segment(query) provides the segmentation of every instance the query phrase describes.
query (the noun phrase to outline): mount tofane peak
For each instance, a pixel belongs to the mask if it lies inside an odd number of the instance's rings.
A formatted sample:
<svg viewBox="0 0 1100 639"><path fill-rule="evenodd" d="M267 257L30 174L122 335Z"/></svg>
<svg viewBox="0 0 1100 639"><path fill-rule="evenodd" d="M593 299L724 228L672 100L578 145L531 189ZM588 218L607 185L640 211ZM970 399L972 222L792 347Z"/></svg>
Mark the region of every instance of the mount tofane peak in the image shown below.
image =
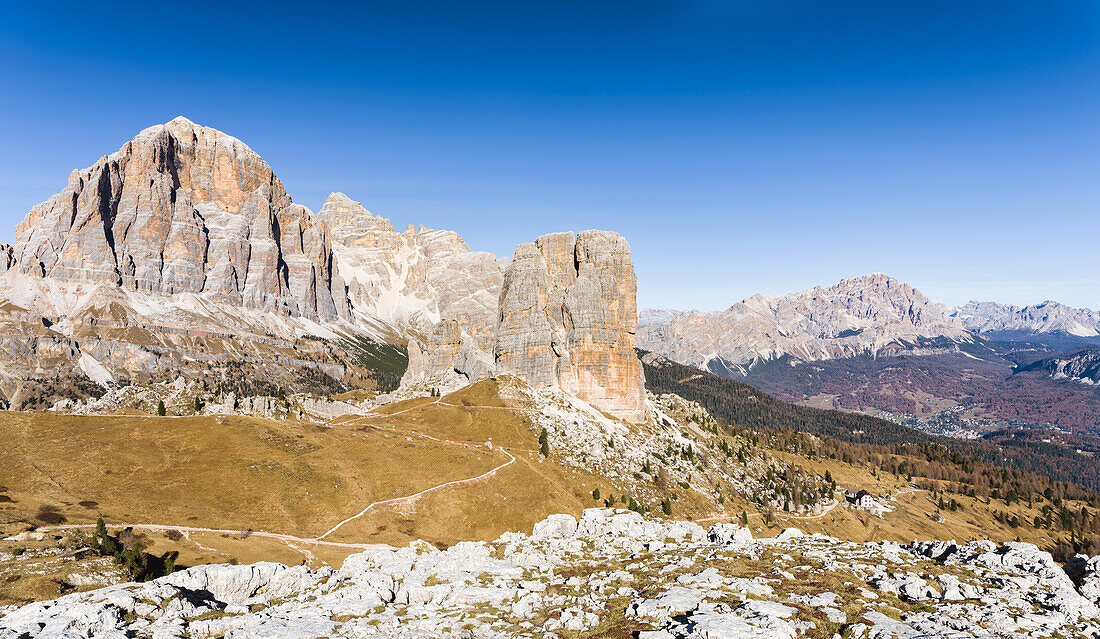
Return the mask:
<svg viewBox="0 0 1100 639"><path fill-rule="evenodd" d="M79 399L88 380L98 384L168 381L184 372L220 384L231 383L243 367L265 382L287 388L318 380L333 387L355 388L367 383L391 391L396 373L405 372L398 397L455 389L500 370L571 392L614 414L641 419L644 382L634 349L636 326L635 278L628 243L616 233L587 231L535 276L485 252L473 251L456 232L411 227L402 232L342 193L332 193L317 215L293 201L270 166L242 141L181 117L149 128L90 167L72 172L63 190L33 208L16 228L15 245L0 247L0 319L8 331L0 346L0 401L14 407L40 407L64 399ZM508 276L526 286L538 280L550 296L537 315L526 313Z"/></svg>

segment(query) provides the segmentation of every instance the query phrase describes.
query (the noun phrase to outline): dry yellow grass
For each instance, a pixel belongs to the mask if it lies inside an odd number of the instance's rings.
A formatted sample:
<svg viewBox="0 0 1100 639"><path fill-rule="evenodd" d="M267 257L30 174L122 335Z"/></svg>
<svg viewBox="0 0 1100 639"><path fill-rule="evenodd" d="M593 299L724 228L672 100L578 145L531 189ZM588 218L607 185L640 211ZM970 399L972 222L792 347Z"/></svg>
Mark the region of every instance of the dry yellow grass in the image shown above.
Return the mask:
<svg viewBox="0 0 1100 639"><path fill-rule="evenodd" d="M597 505L590 491L620 495L622 486L540 456L535 428L522 414L502 400L494 381L485 381L441 398L420 398L383 407L368 417L345 417L324 425L241 417L66 416L47 413L0 412L0 492L13 501L0 501L0 534L7 535L43 523L38 513L55 512L71 524L91 524L101 515L111 524L160 524L245 531L249 529L312 539L363 510L367 505L481 475L515 458L493 475L432 490L416 499L377 506L324 538L327 542L404 544L419 538L444 547L464 539L492 539L509 530L527 530L550 513L579 511ZM1049 541L1030 526L1011 529L994 521L992 509L1009 510L999 502L989 505L955 495L963 508L943 513L945 524L929 517L937 509L927 492L899 496L896 510L881 518L841 505L820 520L778 516L770 529L757 514L750 520L757 536L767 536L788 525L852 540L975 539ZM336 566L357 549L237 533L191 532L187 536L139 530L147 550L154 553L180 552L178 564L272 561ZM842 488L864 488L879 496L909 487L905 480L832 460L813 460L772 450L789 463L821 475L828 470ZM19 580L0 587L0 602L55 595L63 566L35 581ZM682 490L673 508L677 517L713 511L715 504ZM735 487L721 485L725 508L734 521L755 509L736 495ZM1031 518L1039 511L1016 505L1011 512ZM0 553L21 544L3 542Z"/></svg>
<svg viewBox="0 0 1100 639"><path fill-rule="evenodd" d="M98 515L110 522L181 525L212 528L265 530L305 537L317 535L370 502L414 493L430 486L488 470L499 462L477 450L373 429L331 428L304 423L233 417L62 416L42 413L5 413L0 420L0 439L12 445L0 453L0 483L15 502L0 504L0 515L8 528L34 523L41 507L53 507L71 523L92 523Z"/></svg>
<svg viewBox="0 0 1100 639"><path fill-rule="evenodd" d="M370 417L344 418L325 425L241 417L68 416L45 413L0 413L0 439L12 445L0 452L0 488L15 501L0 503L0 533L8 534L46 523L36 517L44 507L65 518L65 525L91 525L100 515L110 524L157 524L242 531L253 530L313 539L377 501L411 495L450 482L461 481L409 501L380 505L325 537L326 542L404 544L420 538L444 547L464 539L492 539L509 530L526 530L552 512L578 512L595 504L590 494L593 487L614 490L610 482L540 457L535 429L519 412L504 405L493 382L486 381L437 400L423 398L386 406ZM139 530L148 552L179 551L179 564L270 561L337 565L355 549L250 535L192 532L186 536ZM516 460L494 475L463 482L507 463L512 455Z"/></svg>
<svg viewBox="0 0 1100 639"><path fill-rule="evenodd" d="M909 541L915 539L954 539L960 543L984 538L999 542L1020 540L1047 546L1053 539L1050 531L1036 529L1029 525L1013 528L998 522L993 515L994 511L1009 512L1031 521L1041 512L1042 503L1035 503L1032 508L1018 503L1009 508L999 499L990 503L956 494L944 494L945 502L953 498L959 503L959 509L953 512L945 509L940 513L946 521L940 523L933 518L938 509L936 501L928 491L920 490L898 495L896 502L888 502L896 509L880 518L863 510L849 508L843 503L823 518L803 519L778 515L770 531L760 533L769 535L786 526L795 526L806 532L821 532L835 537L857 541ZM793 454L772 451L779 457L810 472L822 475L828 470L841 489L864 489L877 496L896 494L909 490L910 484L906 479L887 473L872 473L869 468L827 459L810 460ZM753 528L761 525L759 519L753 518Z"/></svg>

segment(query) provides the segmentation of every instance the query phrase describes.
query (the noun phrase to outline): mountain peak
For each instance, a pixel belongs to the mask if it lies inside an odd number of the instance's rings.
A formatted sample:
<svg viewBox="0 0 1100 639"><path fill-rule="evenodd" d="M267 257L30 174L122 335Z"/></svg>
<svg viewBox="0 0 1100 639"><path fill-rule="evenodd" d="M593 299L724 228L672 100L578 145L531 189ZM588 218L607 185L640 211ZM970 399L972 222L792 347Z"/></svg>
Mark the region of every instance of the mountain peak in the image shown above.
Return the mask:
<svg viewBox="0 0 1100 639"><path fill-rule="evenodd" d="M339 243L350 245L358 243L368 235L379 233L393 234L395 230L389 219L373 214L358 201L352 199L342 192L331 192L318 213L318 218L324 221L334 233L334 240ZM371 243L377 243L375 238Z"/></svg>
<svg viewBox="0 0 1100 639"><path fill-rule="evenodd" d="M270 166L244 143L216 129L198 126L183 116L145 129L115 152L85 169L75 171L62 191L32 209L16 229L15 253L19 268L24 274L66 282L113 285L142 292L169 295L192 293L208 299L293 315L332 319L348 307L340 286L333 300L329 238L307 209L294 204Z"/></svg>
<svg viewBox="0 0 1100 639"><path fill-rule="evenodd" d="M721 367L742 366L787 355L804 360L816 360L875 353L890 344L915 344L925 339L944 338L951 340L969 339L958 319L943 316L943 307L930 301L915 288L883 273L873 273L845 279L828 287L817 286L787 295L755 295L719 313L671 315L666 323L653 323L638 330L640 346L680 362L708 368L714 360L721 360Z"/></svg>
<svg viewBox="0 0 1100 639"><path fill-rule="evenodd" d="M1095 337L1100 335L1100 313L1087 308L1074 308L1053 300L1046 300L1039 303L1021 307L990 302L972 301L948 311L950 315L960 318L967 329L981 333L1000 331L1021 331L1029 333L1064 333L1081 337Z"/></svg>

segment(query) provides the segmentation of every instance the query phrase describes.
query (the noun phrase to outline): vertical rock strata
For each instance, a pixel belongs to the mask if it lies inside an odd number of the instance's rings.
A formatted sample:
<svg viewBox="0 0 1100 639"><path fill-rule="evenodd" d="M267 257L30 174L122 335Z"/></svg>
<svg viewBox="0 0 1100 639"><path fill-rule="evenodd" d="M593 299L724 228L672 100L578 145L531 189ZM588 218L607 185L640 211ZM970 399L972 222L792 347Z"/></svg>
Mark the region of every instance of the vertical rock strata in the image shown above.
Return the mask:
<svg viewBox="0 0 1100 639"><path fill-rule="evenodd" d="M267 163L242 142L217 130L199 126L182 117L144 130L114 154L106 156L87 169L74 171L61 192L33 208L16 230L15 257L23 273L65 282L118 285L133 290L157 294L198 293L209 299L283 313L330 320L349 313L343 286L333 275L333 261L327 228L304 207L294 204Z"/></svg>
<svg viewBox="0 0 1100 639"><path fill-rule="evenodd" d="M532 385L560 388L620 418L640 422L644 417L644 377L635 350L637 322L636 281L628 243L618 233L593 230L579 233L558 233L542 236L534 242L519 245L502 283L493 355L497 372L517 374Z"/></svg>
<svg viewBox="0 0 1100 639"><path fill-rule="evenodd" d="M197 296L224 310L242 307L325 322L344 320L378 339L408 340L410 362L401 385L416 393L430 388L451 390L499 371L516 374L536 387L556 387L618 417L639 422L645 417L643 373L634 351L637 330L636 281L627 241L614 232L551 233L519 247L510 267L489 253L474 251L454 232L410 226L400 234L391 224L341 193L332 193L317 215L292 200L268 164L240 140L182 117L145 129L119 149L85 169L72 171L63 190L32 209L16 228L16 243L0 246L0 272L4 277L5 295L20 294L20 309L39 304L60 318L79 311L82 299L110 300L112 321L125 322L127 300L153 300L151 307L168 317L182 293ZM45 299L35 279L60 291ZM170 324L167 328L172 335L188 329ZM67 359L76 357L77 347L69 345Z"/></svg>

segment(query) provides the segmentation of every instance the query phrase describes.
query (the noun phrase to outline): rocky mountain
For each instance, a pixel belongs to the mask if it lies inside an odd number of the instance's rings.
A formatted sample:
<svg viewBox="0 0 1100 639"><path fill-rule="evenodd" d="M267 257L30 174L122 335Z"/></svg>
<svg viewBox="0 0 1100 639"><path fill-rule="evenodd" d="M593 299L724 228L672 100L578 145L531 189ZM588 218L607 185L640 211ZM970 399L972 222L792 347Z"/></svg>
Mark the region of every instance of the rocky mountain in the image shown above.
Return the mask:
<svg viewBox="0 0 1100 639"><path fill-rule="evenodd" d="M558 387L613 414L636 422L644 416L645 389L641 365L634 351L637 330L636 279L627 241L615 232L585 231L576 236L572 233L555 233L519 246L506 273L500 299L500 313L493 353L497 371L518 374L534 386Z"/></svg>
<svg viewBox="0 0 1100 639"><path fill-rule="evenodd" d="M1100 557L1077 556L1067 570L1031 543L970 542L854 543L788 528L772 539L754 539L749 529L723 522L706 529L693 522L655 521L625 510L588 509L579 517L555 514L534 525L531 533L508 532L491 542L462 542L441 551L421 541L402 548L377 548L349 556L338 570L274 564L196 566L146 583L125 583L0 612L0 638L39 637L62 639L97 636L226 637L375 636L384 637L544 637L549 632L581 636L606 636L608 627L641 639L787 639L845 634L855 639L937 637L1003 638L1029 636L1100 637Z"/></svg>
<svg viewBox="0 0 1100 639"><path fill-rule="evenodd" d="M378 375L404 371L401 397L460 387L501 369L572 392L619 416L641 419L644 395L640 366L633 352L636 328L635 278L626 241L616 234L596 231L539 238L559 254L547 255L538 274L512 265L510 286L506 280L507 261L471 249L456 232L409 226L403 233L342 193L332 193L317 214L293 202L269 165L240 140L181 117L143 131L116 152L73 174L62 191L34 208L16 229L16 244L0 246L0 321L7 331L0 341L0 406L43 408L61 399L75 401L112 384L167 382L182 374L222 388L232 383L235 395L280 390L335 390L390 383ZM534 291L551 296L536 316L516 305ZM539 355L519 364L528 337Z"/></svg>
<svg viewBox="0 0 1100 639"><path fill-rule="evenodd" d="M1087 385L1100 386L1100 349L1085 349L1079 351L1042 359L1021 369L1021 371L1043 371L1051 378L1056 380L1065 379L1076 381Z"/></svg>
<svg viewBox="0 0 1100 639"><path fill-rule="evenodd" d="M1062 333L1079 337L1100 337L1100 313L1085 308L1076 309L1052 300L1033 305L1021 307L990 302L971 301L966 304L949 310L948 315L958 319L966 329L979 333L1018 332L1029 334Z"/></svg>
<svg viewBox="0 0 1100 639"><path fill-rule="evenodd" d="M120 150L69 176L67 187L33 209L17 227L14 259L23 273L67 283L108 284L131 290L164 295L193 293L210 300L327 321L349 313L343 284L333 277L332 253L328 230L306 208L293 203L271 168L253 150L235 138L181 118L145 129Z"/></svg>
<svg viewBox="0 0 1100 639"><path fill-rule="evenodd" d="M1087 387L1056 383L1079 369L1069 356L1100 341L1095 312L1051 302L1025 307L973 302L952 309L933 303L912 287L880 274L845 280L829 288L818 287L785 296L755 296L721 312L641 311L649 323L639 328L639 346L675 361L748 383L783 400L819 407L868 412L934 434L971 437L1022 426L1053 427L1076 434L1094 434L1100 421L1100 408Z"/></svg>
<svg viewBox="0 0 1100 639"><path fill-rule="evenodd" d="M340 193L332 193L316 216L330 228L336 270L347 289L347 297L361 323L385 323L396 333L428 335L443 318L456 320L484 352L491 350L499 296L506 263L487 252L473 251L457 233L410 226L402 233L397 233L389 220L372 214L359 203Z"/></svg>
<svg viewBox="0 0 1100 639"><path fill-rule="evenodd" d="M971 337L958 320L944 316L944 308L930 301L914 288L881 273L844 280L828 288L816 287L788 295L756 295L720 312L696 312L672 316L666 321L643 326L639 331L639 346L679 362L724 374L744 373L759 365L787 355L796 360L813 361L889 353L952 350L957 342L970 342Z"/></svg>
<svg viewBox="0 0 1100 639"><path fill-rule="evenodd" d="M671 309L639 309L638 327L663 324L667 323L673 319L691 313L691 311L683 311Z"/></svg>

